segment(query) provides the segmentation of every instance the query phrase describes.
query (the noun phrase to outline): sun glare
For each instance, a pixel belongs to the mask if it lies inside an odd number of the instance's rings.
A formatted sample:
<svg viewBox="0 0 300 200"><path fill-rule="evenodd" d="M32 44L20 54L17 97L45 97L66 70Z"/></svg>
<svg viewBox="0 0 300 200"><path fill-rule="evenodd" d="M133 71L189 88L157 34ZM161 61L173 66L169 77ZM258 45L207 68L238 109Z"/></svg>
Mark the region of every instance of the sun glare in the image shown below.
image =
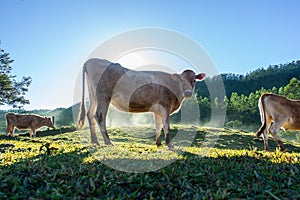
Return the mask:
<svg viewBox="0 0 300 200"><path fill-rule="evenodd" d="M129 52L126 53L121 56L114 61L112 62L117 62L121 64L123 66L127 68L136 70L141 71L141 70L158 71L162 71L170 73L178 72L178 73L188 68L193 69L193 65L192 67L187 61L173 53L164 50L158 49L152 49L148 48L150 49L139 49Z"/></svg>

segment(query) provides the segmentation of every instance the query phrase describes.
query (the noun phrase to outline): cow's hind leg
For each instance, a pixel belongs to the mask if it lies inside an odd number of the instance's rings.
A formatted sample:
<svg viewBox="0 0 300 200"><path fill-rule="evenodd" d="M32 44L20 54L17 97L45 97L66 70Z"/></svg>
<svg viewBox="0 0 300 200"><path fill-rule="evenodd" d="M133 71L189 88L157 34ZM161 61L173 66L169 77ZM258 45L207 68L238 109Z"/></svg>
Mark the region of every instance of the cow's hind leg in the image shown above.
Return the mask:
<svg viewBox="0 0 300 200"><path fill-rule="evenodd" d="M261 138L261 134L263 133L266 128L266 124L264 123L255 134L256 138L260 139Z"/></svg>
<svg viewBox="0 0 300 200"><path fill-rule="evenodd" d="M6 134L7 137L9 135L12 134L13 128L13 126L11 125L7 125Z"/></svg>
<svg viewBox="0 0 300 200"><path fill-rule="evenodd" d="M90 106L88 111L87 114L91 136L91 143L95 145L100 145L97 138L96 133L96 121L95 116L97 107L96 100L94 95L90 93Z"/></svg>
<svg viewBox="0 0 300 200"><path fill-rule="evenodd" d="M269 151L270 149L269 150L268 137L268 133L265 129L263 132L264 149L265 151Z"/></svg>
<svg viewBox="0 0 300 200"><path fill-rule="evenodd" d="M157 113L154 113L155 118L156 130L156 144L157 146L161 146L161 141L160 137L161 135L161 131L163 127L162 119L162 115Z"/></svg>
<svg viewBox="0 0 300 200"><path fill-rule="evenodd" d="M8 135L14 136L14 130L15 126L13 124L12 120L8 119L7 120L7 125L6 132L6 136L10 136Z"/></svg>
<svg viewBox="0 0 300 200"><path fill-rule="evenodd" d="M280 129L280 128L283 124L284 123L274 122L273 122L269 129L269 131L272 135L273 137L276 141L279 147L280 151L284 151L285 149L285 148L283 143L278 136L277 133Z"/></svg>
<svg viewBox="0 0 300 200"><path fill-rule="evenodd" d="M265 151L269 151L270 149L269 150L268 137L269 129L272 123L273 123L271 117L266 113L265 117L265 121L262 126L259 130L258 132L260 132L260 133L255 135L258 137L262 134L264 143L264 149Z"/></svg>
<svg viewBox="0 0 300 200"><path fill-rule="evenodd" d="M106 120L109 104L109 102L108 102L103 99L99 100L99 99L97 100L99 101L96 113L96 117L98 124L99 127L103 137L104 141L105 144L108 145L113 145L113 144L110 139L107 132L106 125Z"/></svg>
<svg viewBox="0 0 300 200"><path fill-rule="evenodd" d="M8 136L10 132L11 127L8 125L7 124L6 132L6 136Z"/></svg>

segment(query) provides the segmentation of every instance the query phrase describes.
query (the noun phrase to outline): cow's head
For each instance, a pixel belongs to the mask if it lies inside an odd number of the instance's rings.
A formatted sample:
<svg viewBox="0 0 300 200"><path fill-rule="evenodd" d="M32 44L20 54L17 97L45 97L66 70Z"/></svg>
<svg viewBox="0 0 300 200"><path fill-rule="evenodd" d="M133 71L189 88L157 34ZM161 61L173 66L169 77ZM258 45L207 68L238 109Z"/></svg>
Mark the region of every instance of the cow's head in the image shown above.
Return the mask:
<svg viewBox="0 0 300 200"><path fill-rule="evenodd" d="M45 117L43 123L44 121L44 126L47 126L51 128L54 128L53 122L52 122L51 118Z"/></svg>
<svg viewBox="0 0 300 200"><path fill-rule="evenodd" d="M202 80L205 78L206 74L202 73L196 75L192 70L185 70L183 73L179 74L173 74L172 77L175 81L178 81L180 85L180 89L184 98L190 98L193 96L195 84L196 80Z"/></svg>

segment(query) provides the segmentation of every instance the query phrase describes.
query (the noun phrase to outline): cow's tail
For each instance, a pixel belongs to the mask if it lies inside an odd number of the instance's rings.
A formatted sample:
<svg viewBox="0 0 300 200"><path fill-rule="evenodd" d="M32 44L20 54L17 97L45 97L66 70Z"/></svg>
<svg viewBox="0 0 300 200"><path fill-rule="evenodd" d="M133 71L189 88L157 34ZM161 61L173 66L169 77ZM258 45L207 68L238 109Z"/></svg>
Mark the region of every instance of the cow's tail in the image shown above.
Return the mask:
<svg viewBox="0 0 300 200"><path fill-rule="evenodd" d="M258 105L260 113L261 119L262 124L258 131L256 133L256 137L259 138L262 133L263 133L266 128L266 126L267 122L266 124L265 109L264 100L267 94L264 94L260 97Z"/></svg>
<svg viewBox="0 0 300 200"><path fill-rule="evenodd" d="M86 68L84 64L82 72L82 99L80 107L78 123L77 122L77 127L78 129L82 129L84 127L86 114L85 99L85 82Z"/></svg>

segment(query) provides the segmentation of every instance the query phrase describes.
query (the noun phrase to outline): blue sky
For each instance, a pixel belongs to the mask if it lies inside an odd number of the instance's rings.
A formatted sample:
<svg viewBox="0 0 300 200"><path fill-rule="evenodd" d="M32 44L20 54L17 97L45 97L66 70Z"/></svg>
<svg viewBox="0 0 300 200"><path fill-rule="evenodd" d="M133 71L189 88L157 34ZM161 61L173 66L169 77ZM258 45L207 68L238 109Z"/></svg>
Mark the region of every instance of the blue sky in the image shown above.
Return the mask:
<svg viewBox="0 0 300 200"><path fill-rule="evenodd" d="M0 0L1 27L0 32L1 48L8 52L15 61L13 65L13 73L19 77L26 76L32 76L33 82L26 97L30 100L31 104L24 108L29 109L35 109L65 107L72 106L73 100L74 86L81 66L92 51L100 44L110 38L123 32L139 28L150 27L166 28L177 31L191 38L203 47L216 65L219 72L247 73L261 67L266 67L271 64L285 63L300 59L300 19L299 15L300 1L258 0L249 0L173 1L159 1L155 0L149 1L78 0Z"/></svg>

